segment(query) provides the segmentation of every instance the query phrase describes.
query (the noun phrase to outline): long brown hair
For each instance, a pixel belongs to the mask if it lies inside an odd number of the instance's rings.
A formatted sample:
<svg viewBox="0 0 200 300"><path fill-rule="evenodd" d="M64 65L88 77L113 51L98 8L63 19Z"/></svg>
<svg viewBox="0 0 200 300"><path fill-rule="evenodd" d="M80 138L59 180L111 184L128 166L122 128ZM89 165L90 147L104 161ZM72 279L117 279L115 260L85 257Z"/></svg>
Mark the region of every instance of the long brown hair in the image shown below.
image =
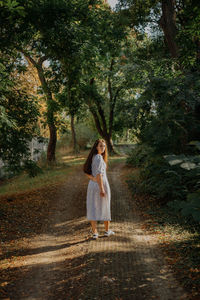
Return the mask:
<svg viewBox="0 0 200 300"><path fill-rule="evenodd" d="M84 173L86 173L90 175L92 174L92 172L91 168L93 155L98 154L98 150L95 148L98 146L99 142L101 142L105 143L105 151L101 154L106 164L106 168L107 166L107 161L108 157L107 152L107 147L106 143L104 139L97 139L94 144L87 158L85 163L84 164L83 169Z"/></svg>

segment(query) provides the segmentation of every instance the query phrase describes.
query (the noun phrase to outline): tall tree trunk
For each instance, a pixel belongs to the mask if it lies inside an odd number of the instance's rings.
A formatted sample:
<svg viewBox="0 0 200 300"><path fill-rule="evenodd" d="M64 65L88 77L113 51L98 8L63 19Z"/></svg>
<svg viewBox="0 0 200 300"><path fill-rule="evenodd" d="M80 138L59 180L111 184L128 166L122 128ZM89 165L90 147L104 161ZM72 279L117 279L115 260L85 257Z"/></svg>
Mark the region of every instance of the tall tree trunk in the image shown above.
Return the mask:
<svg viewBox="0 0 200 300"><path fill-rule="evenodd" d="M114 104L112 107L111 112L109 118L109 130L107 127L106 120L103 109L98 101L95 101L95 95L91 94L89 98L88 96L88 105L91 112L93 116L97 130L103 139L105 139L107 145L108 151L110 155L117 154L117 152L115 151L112 139L112 125L111 125L113 122ZM94 78L92 78L90 82L90 86L94 84ZM101 121L100 123L100 119L101 117Z"/></svg>
<svg viewBox="0 0 200 300"><path fill-rule="evenodd" d="M53 100L51 91L46 81L46 78L45 78L42 66L42 63L39 61L37 65L37 69L39 77L43 90L46 95L47 101L47 121L49 129L49 141L47 153L47 161L50 163L55 161L56 159L55 154L57 139L57 130L54 121L54 100Z"/></svg>
<svg viewBox="0 0 200 300"><path fill-rule="evenodd" d="M90 106L89 104L89 106L90 110L93 116L97 130L100 135L103 139L105 139L109 154L111 155L115 154L119 154L115 151L113 143L112 138L107 132L107 130L101 128L101 126L98 115L97 114Z"/></svg>
<svg viewBox="0 0 200 300"><path fill-rule="evenodd" d="M71 127L72 139L73 147L73 151L75 154L79 153L78 147L77 143L76 134L74 123L74 116L75 115L71 114Z"/></svg>
<svg viewBox="0 0 200 300"><path fill-rule="evenodd" d="M47 161L50 162L54 162L56 159L55 155L57 139L57 129L54 123L50 123L52 124L48 124L49 130L49 135L50 133L49 140L47 154Z"/></svg>
<svg viewBox="0 0 200 300"><path fill-rule="evenodd" d="M162 0L162 15L159 21L159 24L162 29L164 33L165 39L169 49L170 53L173 58L176 58L178 55L178 48L175 40L177 31L176 24L176 19L175 4L175 0Z"/></svg>
<svg viewBox="0 0 200 300"><path fill-rule="evenodd" d="M55 154L57 138L57 133L56 126L53 124L48 124L50 135L47 151L47 161L50 162L54 162L55 160Z"/></svg>
<svg viewBox="0 0 200 300"><path fill-rule="evenodd" d="M105 140L107 145L108 151L110 155L117 154L117 153L114 148L113 142L111 136L109 134L105 134L103 137Z"/></svg>
<svg viewBox="0 0 200 300"><path fill-rule="evenodd" d="M55 152L57 139L57 130L54 121L54 108L52 94L45 77L44 74L42 65L43 63L47 58L46 56L43 56L38 59L38 61L35 61L27 52L22 49L19 50L25 55L25 56L29 62L33 64L33 65L37 70L39 79L43 90L46 96L47 102L47 122L49 129L49 140L47 152L47 162L51 163L52 162L56 160L55 156Z"/></svg>

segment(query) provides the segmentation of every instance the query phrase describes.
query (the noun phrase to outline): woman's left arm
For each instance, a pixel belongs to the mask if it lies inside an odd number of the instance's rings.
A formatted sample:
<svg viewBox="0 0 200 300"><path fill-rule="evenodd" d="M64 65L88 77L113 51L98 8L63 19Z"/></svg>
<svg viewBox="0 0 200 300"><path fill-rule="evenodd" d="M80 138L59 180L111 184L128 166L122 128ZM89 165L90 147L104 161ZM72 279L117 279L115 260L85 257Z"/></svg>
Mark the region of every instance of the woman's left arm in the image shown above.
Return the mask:
<svg viewBox="0 0 200 300"><path fill-rule="evenodd" d="M97 178L93 176L85 173L88 178L96 182L97 180L95 179Z"/></svg>

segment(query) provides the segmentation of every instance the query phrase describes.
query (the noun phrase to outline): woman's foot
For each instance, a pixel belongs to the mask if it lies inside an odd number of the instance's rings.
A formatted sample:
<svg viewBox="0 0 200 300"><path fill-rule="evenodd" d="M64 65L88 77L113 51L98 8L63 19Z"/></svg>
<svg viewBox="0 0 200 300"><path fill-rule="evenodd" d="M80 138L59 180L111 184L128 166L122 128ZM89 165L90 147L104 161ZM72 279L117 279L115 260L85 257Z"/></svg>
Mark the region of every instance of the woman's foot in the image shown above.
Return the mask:
<svg viewBox="0 0 200 300"><path fill-rule="evenodd" d="M114 231L110 230L106 231L105 230L104 236L108 236L107 237L111 235L114 235L116 233Z"/></svg>

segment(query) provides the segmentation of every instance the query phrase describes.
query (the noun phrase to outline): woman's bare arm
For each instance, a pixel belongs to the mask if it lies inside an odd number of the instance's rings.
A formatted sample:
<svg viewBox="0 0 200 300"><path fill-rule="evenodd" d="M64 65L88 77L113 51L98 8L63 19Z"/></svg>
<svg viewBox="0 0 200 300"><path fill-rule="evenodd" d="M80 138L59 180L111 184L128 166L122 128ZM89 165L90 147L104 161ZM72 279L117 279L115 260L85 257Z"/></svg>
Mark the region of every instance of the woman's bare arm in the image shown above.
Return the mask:
<svg viewBox="0 0 200 300"><path fill-rule="evenodd" d="M103 181L102 174L97 174L96 178L97 180L98 186L99 184L100 192L100 196L103 197L105 196L105 192L103 184Z"/></svg>
<svg viewBox="0 0 200 300"><path fill-rule="evenodd" d="M96 182L97 180L95 179L97 178L93 176L85 173L88 178Z"/></svg>

